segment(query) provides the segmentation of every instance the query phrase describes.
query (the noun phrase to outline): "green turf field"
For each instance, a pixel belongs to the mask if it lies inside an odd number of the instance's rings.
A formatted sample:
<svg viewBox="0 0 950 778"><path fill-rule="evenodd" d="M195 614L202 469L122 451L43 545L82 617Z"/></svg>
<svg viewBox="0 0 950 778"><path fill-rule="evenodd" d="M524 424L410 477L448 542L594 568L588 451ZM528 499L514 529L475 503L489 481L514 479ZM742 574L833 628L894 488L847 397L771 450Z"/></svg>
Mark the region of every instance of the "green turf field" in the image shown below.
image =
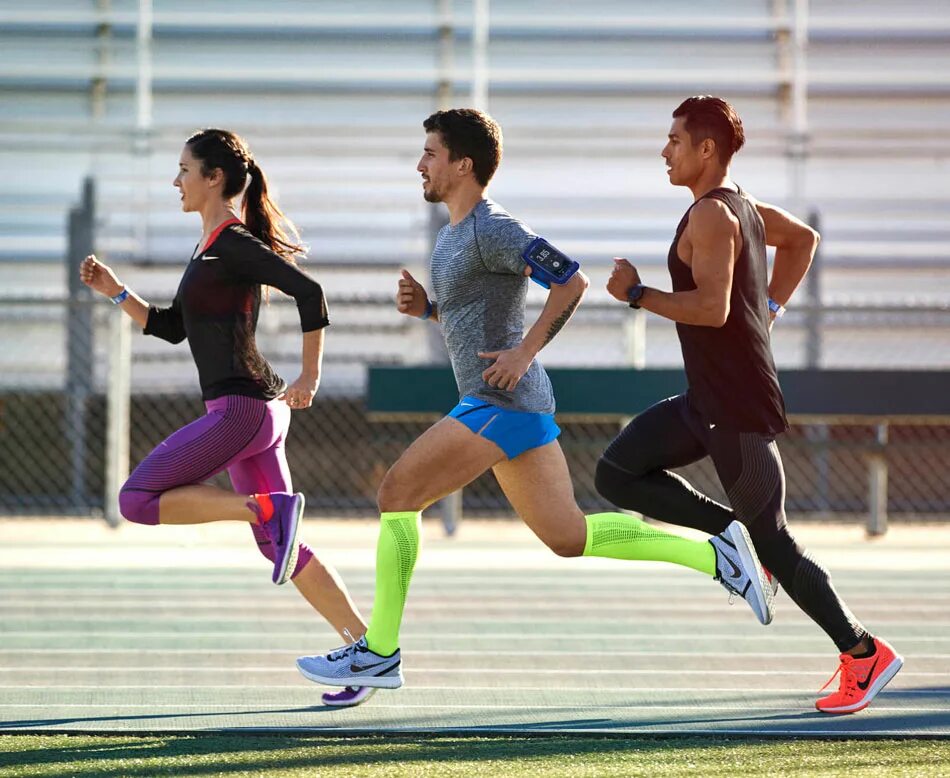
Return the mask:
<svg viewBox="0 0 950 778"><path fill-rule="evenodd" d="M368 737L333 739L288 734L271 736L221 735L185 736L0 736L0 776L278 775L283 776L475 776L639 776L807 776L950 776L950 741L918 740L835 741L722 739L713 745L708 738L636 739L575 737L497 738Z"/></svg>

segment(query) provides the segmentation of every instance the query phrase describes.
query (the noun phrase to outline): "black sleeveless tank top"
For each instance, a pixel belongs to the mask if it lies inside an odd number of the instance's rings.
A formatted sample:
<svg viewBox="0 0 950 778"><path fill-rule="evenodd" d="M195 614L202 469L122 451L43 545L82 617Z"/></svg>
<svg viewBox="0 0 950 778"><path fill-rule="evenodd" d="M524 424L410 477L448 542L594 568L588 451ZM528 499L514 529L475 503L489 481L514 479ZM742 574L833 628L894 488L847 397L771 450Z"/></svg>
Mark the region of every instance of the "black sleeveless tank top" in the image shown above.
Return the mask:
<svg viewBox="0 0 950 778"><path fill-rule="evenodd" d="M730 312L722 328L676 323L689 387L688 392L689 402L708 424L737 431L776 434L788 429L784 403L770 347L768 301L768 273L764 224L756 208L741 192L719 187L698 200L715 199L724 203L739 221L742 238L742 249L735 263L730 300ZM668 258L674 293L696 289L690 267L680 260L677 251L678 243L688 223L691 207L680 221Z"/></svg>

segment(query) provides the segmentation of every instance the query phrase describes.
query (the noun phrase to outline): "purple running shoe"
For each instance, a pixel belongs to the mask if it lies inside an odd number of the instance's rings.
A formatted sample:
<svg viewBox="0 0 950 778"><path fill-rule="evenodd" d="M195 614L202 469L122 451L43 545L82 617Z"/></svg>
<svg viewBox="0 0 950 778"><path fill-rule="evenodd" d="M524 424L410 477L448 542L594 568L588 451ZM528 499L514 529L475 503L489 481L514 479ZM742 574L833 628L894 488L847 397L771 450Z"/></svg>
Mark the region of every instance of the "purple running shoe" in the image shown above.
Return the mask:
<svg viewBox="0 0 950 778"><path fill-rule="evenodd" d="M322 694L321 699L324 705L336 707L353 707L361 704L369 700L377 690L375 688L360 686L348 686L337 692L329 692Z"/></svg>
<svg viewBox="0 0 950 778"><path fill-rule="evenodd" d="M299 546L298 534L305 506L305 499L302 493L289 494L283 493L271 493L269 496L274 508L274 516L263 525L273 545L274 555L274 570L272 580L277 585L284 584L291 576L296 566Z"/></svg>

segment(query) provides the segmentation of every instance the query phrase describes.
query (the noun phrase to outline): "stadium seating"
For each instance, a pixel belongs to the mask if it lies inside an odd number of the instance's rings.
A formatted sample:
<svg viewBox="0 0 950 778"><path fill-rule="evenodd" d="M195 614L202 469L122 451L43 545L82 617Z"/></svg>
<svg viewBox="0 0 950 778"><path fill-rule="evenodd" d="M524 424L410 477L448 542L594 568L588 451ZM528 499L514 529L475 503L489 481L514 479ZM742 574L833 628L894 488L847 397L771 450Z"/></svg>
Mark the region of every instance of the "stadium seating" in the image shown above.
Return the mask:
<svg viewBox="0 0 950 778"><path fill-rule="evenodd" d="M706 2L687 0L659 12L648 2L547 2L493 2L488 52L489 109L505 127L506 156L491 195L586 265L594 282L590 301L545 357L550 364L610 366L627 359L623 310L609 305L601 288L614 254L634 258L657 285L665 285L663 263L670 236L689 195L668 185L659 155L674 106L689 93L718 93L734 102L745 121L749 144L736 160L734 178L758 196L822 219L822 301L833 307L824 315L822 365L845 367L948 367L947 317L932 311L950 298L950 193L944 137L950 122L950 7L918 0L903 3L743 0L714 18ZM5 298L65 295L65 221L87 175L97 182L97 250L151 300L169 300L197 232L193 216L180 214L171 185L182 140L198 126L224 125L244 134L311 249L311 268L323 279L334 303L335 328L327 357L339 363L330 389L358 393L366 361L406 363L438 356L433 340L400 320L386 303L398 265L423 270L436 215L421 199L415 165L421 145L421 120L439 105L440 83L451 105L469 104L473 79L472 2L362 0L358 2L193 2L169 0L154 4L151 46L152 102L148 130L137 130L137 1L39 1L0 11L0 263ZM44 355L31 377L55 386L62 376L61 311L20 306L1 312L0 373L10 377L20 347ZM187 354L136 338L136 383L188 389L195 379ZM261 336L280 364L297 358L281 335L295 328L293 307L275 304ZM646 340L646 363L660 367L679 363L675 336L668 324L651 319ZM780 363L800 366L805 358L806 317L792 313L776 350ZM910 310L883 314L837 311L836 307L902 304ZM796 56L796 8L808 41Z"/></svg>

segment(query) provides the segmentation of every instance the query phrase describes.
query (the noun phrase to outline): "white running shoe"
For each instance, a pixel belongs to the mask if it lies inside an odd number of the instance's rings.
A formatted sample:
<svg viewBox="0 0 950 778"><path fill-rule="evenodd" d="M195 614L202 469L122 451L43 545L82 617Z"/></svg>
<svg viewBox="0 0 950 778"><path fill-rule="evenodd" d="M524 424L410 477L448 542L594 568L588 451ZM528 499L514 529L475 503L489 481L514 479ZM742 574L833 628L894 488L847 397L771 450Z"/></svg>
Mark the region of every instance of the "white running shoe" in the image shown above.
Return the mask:
<svg viewBox="0 0 950 778"><path fill-rule="evenodd" d="M732 521L722 533L708 540L716 551L716 565L717 571L715 577L731 595L738 595L747 601L761 624L766 625L772 621L774 613L774 590L759 561L747 530L743 524L738 521Z"/></svg>
<svg viewBox="0 0 950 778"><path fill-rule="evenodd" d="M395 689L401 687L404 679L401 670L401 654L399 648L391 656L383 656L370 651L364 637L355 642L324 655L307 656L298 658L296 664L302 675L312 681L331 686L360 686L378 688Z"/></svg>

